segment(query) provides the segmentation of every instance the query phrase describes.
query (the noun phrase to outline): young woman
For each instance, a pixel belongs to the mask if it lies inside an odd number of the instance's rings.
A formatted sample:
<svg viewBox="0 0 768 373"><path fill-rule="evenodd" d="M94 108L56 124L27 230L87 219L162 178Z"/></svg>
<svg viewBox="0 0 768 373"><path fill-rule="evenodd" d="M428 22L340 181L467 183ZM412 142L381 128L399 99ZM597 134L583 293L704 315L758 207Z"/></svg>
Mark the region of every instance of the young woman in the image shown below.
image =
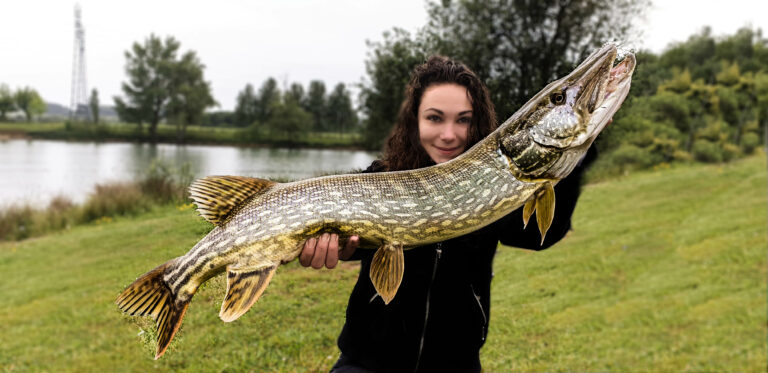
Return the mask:
<svg viewBox="0 0 768 373"><path fill-rule="evenodd" d="M556 208L554 220L542 246L535 223L524 230L520 210L478 231L446 241L405 251L405 270L402 282L395 298L387 305L378 297L368 275L374 250L357 250L358 237L351 237L340 251L338 236L329 234L307 241L300 257L301 264L305 266L334 268L338 260L361 260L361 271L348 303L346 322L337 342L342 354L331 372L481 372L479 352L487 337L490 312L490 287L492 276L492 262L498 243L535 250L545 249L561 239L570 228L570 218L578 197L582 164L556 186ZM486 87L466 66L444 57L434 56L414 70L393 131L387 141L383 160L374 162L365 172L405 170L428 166L454 159L497 128L495 113Z"/></svg>

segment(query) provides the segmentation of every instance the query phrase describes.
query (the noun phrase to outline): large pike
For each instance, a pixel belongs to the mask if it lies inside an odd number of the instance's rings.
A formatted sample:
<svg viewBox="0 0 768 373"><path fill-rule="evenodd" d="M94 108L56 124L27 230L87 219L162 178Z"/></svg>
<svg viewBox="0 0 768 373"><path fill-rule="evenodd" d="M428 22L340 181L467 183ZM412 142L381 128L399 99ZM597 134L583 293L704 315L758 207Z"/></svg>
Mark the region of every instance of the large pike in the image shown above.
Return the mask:
<svg viewBox="0 0 768 373"><path fill-rule="evenodd" d="M554 184L569 174L626 97L635 65L634 55L628 53L622 62L614 67L617 50L615 45L606 45L591 55L569 75L549 84L496 130L459 157L439 165L408 171L328 176L287 183L279 183L253 178L229 176L206 177L193 183L189 190L202 216L217 226L186 254L171 260L146 273L125 289L116 302L121 310L132 315L151 316L156 319L158 336L157 358L162 356L179 327L192 297L203 282L223 271L227 271L227 291L219 316L224 322L231 322L243 315L261 295L280 264L294 260L300 254L304 241L323 232L336 232L342 238L359 235L362 248L376 249L369 275L377 291L387 304L395 296L403 275L403 250L460 236L484 227L523 205L525 224L535 211L542 239L550 225L554 210Z"/></svg>

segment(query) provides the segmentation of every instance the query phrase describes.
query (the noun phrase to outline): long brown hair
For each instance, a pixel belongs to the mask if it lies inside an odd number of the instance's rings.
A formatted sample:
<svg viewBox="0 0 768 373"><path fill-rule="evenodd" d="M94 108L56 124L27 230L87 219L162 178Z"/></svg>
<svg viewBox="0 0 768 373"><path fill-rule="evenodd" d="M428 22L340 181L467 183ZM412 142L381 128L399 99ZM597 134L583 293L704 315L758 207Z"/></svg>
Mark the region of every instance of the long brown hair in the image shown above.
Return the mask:
<svg viewBox="0 0 768 373"><path fill-rule="evenodd" d="M472 106L472 117L468 135L466 149L468 149L493 131L497 125L494 107L490 99L487 88L471 70L463 64L442 56L432 56L423 64L416 67L405 90L405 99L401 106L396 123L386 142L383 159L386 169L390 171L414 169L427 166L434 163L421 145L419 136L418 121L418 108L424 92L430 85L449 83L453 83L466 87Z"/></svg>

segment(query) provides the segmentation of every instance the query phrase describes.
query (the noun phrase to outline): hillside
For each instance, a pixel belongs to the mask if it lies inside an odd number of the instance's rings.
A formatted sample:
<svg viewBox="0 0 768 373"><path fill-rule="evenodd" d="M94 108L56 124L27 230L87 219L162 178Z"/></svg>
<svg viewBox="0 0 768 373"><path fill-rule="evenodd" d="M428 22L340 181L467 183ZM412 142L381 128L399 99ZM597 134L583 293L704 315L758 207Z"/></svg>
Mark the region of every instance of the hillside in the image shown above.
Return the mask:
<svg viewBox="0 0 768 373"><path fill-rule="evenodd" d="M764 371L766 366L766 204L766 160L764 154L724 165L690 165L640 173L586 187L573 218L574 229L560 244L540 253L501 247L496 258L490 336L481 356L486 371ZM0 325L0 371L327 371L338 356L335 340L343 322L345 302L358 273L355 263L346 263L337 269L316 271L302 268L295 262L280 268L262 299L239 320L225 325L217 317L225 287L222 276L213 279L196 294L179 335L161 361L152 360L149 321L122 316L113 303L118 293L137 276L186 251L211 228L188 206L162 208L135 218L105 219L99 223L23 242L0 244Z"/></svg>

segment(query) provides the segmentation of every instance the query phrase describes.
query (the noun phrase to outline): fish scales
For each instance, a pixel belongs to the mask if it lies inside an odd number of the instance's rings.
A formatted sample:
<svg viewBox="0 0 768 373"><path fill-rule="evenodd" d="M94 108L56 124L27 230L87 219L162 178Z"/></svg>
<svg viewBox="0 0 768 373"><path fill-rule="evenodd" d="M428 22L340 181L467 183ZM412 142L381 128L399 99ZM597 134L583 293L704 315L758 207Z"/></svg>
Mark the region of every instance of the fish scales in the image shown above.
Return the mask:
<svg viewBox="0 0 768 373"><path fill-rule="evenodd" d="M404 271L403 250L449 239L480 229L523 205L523 221L525 225L535 210L542 243L554 212L554 184L568 175L626 97L634 66L634 56L629 53L624 61L615 66L616 46L608 45L594 53L569 75L548 85L492 133L455 159L426 168L406 171L328 176L282 184L260 179L235 176L211 176L197 181L190 186L190 192L202 216L216 226L186 254L165 263L142 276L124 290L117 300L118 307L128 314L154 317L157 321L158 346L156 359L162 355L178 329L192 297L202 282L222 272L227 271L227 291L219 316L224 322L231 322L243 315L262 294L280 264L293 260L299 255L306 240L326 232L338 233L342 240L354 235L360 236L360 249L376 249L370 267L370 278L381 299L388 304L396 294Z"/></svg>
<svg viewBox="0 0 768 373"><path fill-rule="evenodd" d="M346 236L359 235L363 241L374 242L390 241L404 245L408 248L440 241L478 229L478 226L464 225L460 228L452 229L452 224L444 225L440 215L450 215L455 209L453 204L437 203L436 199L450 201L459 196L464 200L473 200L471 206L463 209L469 210L479 207L477 215L489 210L499 217L507 215L510 209L496 209L488 202L497 198L509 200L511 206L528 199L537 185L516 180L506 169L508 164L493 153L479 148L461 162L457 162L435 172L401 173L395 178L382 174L339 175L285 184L251 201L236 215L224 225L216 228L190 251L169 268L169 274L165 279L172 287L175 294L181 294L181 288L188 282L198 283L209 277L206 271L241 262L254 263L284 260L285 254L278 248L271 250L257 250L264 245L254 246L254 242L278 240L295 244L290 249L297 256L304 241L322 230L338 231L341 225L355 225L354 231L343 232ZM396 231L406 219L391 209L385 211L375 208L369 203L371 195L379 195L381 190L394 191L392 199L413 206L407 210L415 216L428 216L420 234L408 234L412 239L405 239L405 231ZM271 230L264 224L272 217L278 214L285 217L282 225L299 222L302 228L295 230ZM376 210L376 219L384 229L351 223L367 215L360 211ZM499 190L509 185L528 185L528 193L517 191L500 197L496 194L483 193L489 190ZM346 197L350 204L332 204L329 211L324 211L322 220L316 219L318 210L327 210L322 201L333 201L335 192ZM469 187L482 178L487 180L489 171L496 181L472 192ZM292 203L307 196L315 200L305 214L294 214L308 204ZM486 166L487 172L473 174L469 165L476 159ZM234 242L237 237L247 237L242 244L218 248L220 242ZM421 188L421 179L437 187L429 192ZM428 235L423 231L432 226L441 228ZM431 206L429 214L422 214L420 207ZM277 211L285 205L294 206L294 210ZM255 231L248 229L254 225L267 228ZM455 180L470 180L468 184L458 185ZM267 215L259 216L261 211L268 211ZM368 188L364 185L373 185L377 188ZM349 214L339 214L346 209ZM299 217L288 220L291 215ZM359 200L363 205L355 204ZM205 249L197 250L202 245Z"/></svg>

